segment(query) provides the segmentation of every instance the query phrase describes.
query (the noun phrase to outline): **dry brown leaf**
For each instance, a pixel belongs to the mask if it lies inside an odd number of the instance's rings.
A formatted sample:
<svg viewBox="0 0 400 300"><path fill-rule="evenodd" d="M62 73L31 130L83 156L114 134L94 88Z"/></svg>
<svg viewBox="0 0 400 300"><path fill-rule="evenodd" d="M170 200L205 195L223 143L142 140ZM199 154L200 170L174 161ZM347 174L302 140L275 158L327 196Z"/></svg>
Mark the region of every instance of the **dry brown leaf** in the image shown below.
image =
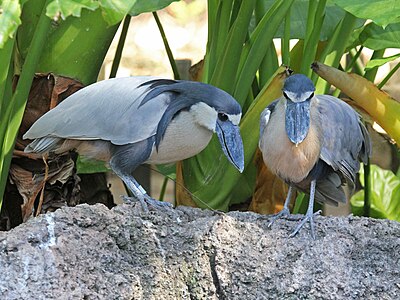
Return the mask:
<svg viewBox="0 0 400 300"><path fill-rule="evenodd" d="M283 207L284 201L286 197L288 191L288 187L286 183L272 173L264 164L261 151L258 148L255 155L255 164L257 168L257 173L256 184L251 203L250 202L249 210L262 214L273 214L279 212Z"/></svg>
<svg viewBox="0 0 400 300"><path fill-rule="evenodd" d="M176 163L176 201L175 205L178 206L182 205L183 206L198 207L194 201L193 202L191 194L183 187L185 187L182 170L182 162L180 161Z"/></svg>
<svg viewBox="0 0 400 300"><path fill-rule="evenodd" d="M22 139L22 135L30 128L33 123L45 113L70 95L83 87L83 84L71 78L55 75L51 73L45 74L39 73L35 75L29 95L23 119L19 131L15 148L18 150L23 150L30 141ZM18 78L16 78L14 84L16 84Z"/></svg>

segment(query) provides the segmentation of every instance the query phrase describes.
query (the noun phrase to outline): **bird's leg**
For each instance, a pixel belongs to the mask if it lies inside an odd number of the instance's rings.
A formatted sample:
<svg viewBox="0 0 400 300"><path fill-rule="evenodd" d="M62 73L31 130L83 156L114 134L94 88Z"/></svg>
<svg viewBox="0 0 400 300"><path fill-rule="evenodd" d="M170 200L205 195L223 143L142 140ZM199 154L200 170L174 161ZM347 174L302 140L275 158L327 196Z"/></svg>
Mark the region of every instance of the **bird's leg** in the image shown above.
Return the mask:
<svg viewBox="0 0 400 300"><path fill-rule="evenodd" d="M154 138L151 138L134 144L130 144L119 146L112 146L111 150L112 156L109 163L111 168L117 176L121 178L136 199L141 203L143 210L148 211L148 206L159 207L171 206L170 203L158 201L150 197L145 190L134 178L131 174L135 169L149 157L154 142ZM124 200L128 202L132 200L128 197L124 197Z"/></svg>
<svg viewBox="0 0 400 300"><path fill-rule="evenodd" d="M305 216L301 222L297 225L295 229L290 235L290 237L292 237L296 235L304 225L308 220L310 224L310 229L312 238L315 239L314 220L314 216L319 214L322 212L318 210L315 214L313 211L314 201L316 184L316 180L315 179L311 181L310 194L308 208Z"/></svg>
<svg viewBox="0 0 400 300"><path fill-rule="evenodd" d="M290 184L289 186L288 193L284 203L283 209L278 213L272 217L270 222L267 227L271 227L276 220L284 216L286 216L290 215L289 206L290 201L292 194L293 188Z"/></svg>
<svg viewBox="0 0 400 300"><path fill-rule="evenodd" d="M172 205L168 202L165 202L154 199L149 196L146 191L132 176L126 175L119 175L120 177L124 182L137 200L141 203L143 210L147 212L149 211L148 206L155 207L169 207L169 209ZM130 201L130 197L124 197L125 202L126 201Z"/></svg>

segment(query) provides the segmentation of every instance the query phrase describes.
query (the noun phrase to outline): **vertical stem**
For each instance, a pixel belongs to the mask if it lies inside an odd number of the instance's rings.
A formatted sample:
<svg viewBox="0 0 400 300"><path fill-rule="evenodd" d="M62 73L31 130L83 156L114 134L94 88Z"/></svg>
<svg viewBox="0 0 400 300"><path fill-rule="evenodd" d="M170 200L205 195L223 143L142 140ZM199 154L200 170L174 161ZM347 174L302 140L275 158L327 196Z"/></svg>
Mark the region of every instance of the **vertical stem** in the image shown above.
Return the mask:
<svg viewBox="0 0 400 300"><path fill-rule="evenodd" d="M164 200L165 192L166 194L166 189L168 181L169 178L166 175L163 181L160 193L159 200L162 201Z"/></svg>
<svg viewBox="0 0 400 300"><path fill-rule="evenodd" d="M169 61L173 71L174 77L175 79L179 80L180 78L179 72L177 67L170 47L164 30L159 18L156 12L153 12L153 15L159 29L168 57Z"/></svg>
<svg viewBox="0 0 400 300"><path fill-rule="evenodd" d="M374 82L378 69L380 68L378 67L371 69L365 72L364 77L369 80L369 81ZM384 54L385 50L386 49L383 49L379 50L375 50L372 55L370 60L382 58Z"/></svg>
<svg viewBox="0 0 400 300"><path fill-rule="evenodd" d="M119 66L121 59L124 46L126 38L130 23L131 17L130 15L127 15L124 20L123 25L118 43L113 61L111 70L109 78L113 78L116 76Z"/></svg>
<svg viewBox="0 0 400 300"><path fill-rule="evenodd" d="M380 89L384 86L387 82L399 68L400 66L400 61L386 76L379 84L377 87Z"/></svg>
<svg viewBox="0 0 400 300"><path fill-rule="evenodd" d="M364 164L364 215L365 217L369 217L370 215L370 208L371 204L370 193L370 187L371 189L370 182L370 168L369 157L368 160L367 164Z"/></svg>
<svg viewBox="0 0 400 300"><path fill-rule="evenodd" d="M353 56L353 51L355 51L355 49L350 50L349 54L353 57L352 58L345 71L348 72L352 70L353 66L355 66L357 61L361 54L364 47L362 46L360 46L360 47L354 55Z"/></svg>

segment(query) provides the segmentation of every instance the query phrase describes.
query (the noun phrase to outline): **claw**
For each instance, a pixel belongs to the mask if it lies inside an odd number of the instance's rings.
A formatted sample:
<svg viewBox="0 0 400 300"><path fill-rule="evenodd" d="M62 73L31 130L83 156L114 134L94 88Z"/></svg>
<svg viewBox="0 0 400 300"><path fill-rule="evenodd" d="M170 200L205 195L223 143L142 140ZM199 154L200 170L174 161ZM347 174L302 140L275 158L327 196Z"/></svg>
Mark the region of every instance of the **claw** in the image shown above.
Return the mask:
<svg viewBox="0 0 400 300"><path fill-rule="evenodd" d="M123 196L122 198L125 203L130 204L133 202L140 202L141 205L144 212L149 212L149 207L154 208L152 209L167 208L171 208L173 207L171 203L157 200L152 198L149 195L145 194L141 196L143 197L133 197Z"/></svg>
<svg viewBox="0 0 400 300"><path fill-rule="evenodd" d="M307 221L309 221L310 225L311 238L315 240L315 235L314 216L320 215L322 211L320 210L318 210L318 211L314 213L310 213L307 211L306 215L296 227L294 231L289 235L289 237L293 237L297 234Z"/></svg>
<svg viewBox="0 0 400 300"><path fill-rule="evenodd" d="M290 212L288 208L286 207L284 207L280 212L274 215L271 219L271 220L267 226L269 228L273 225L276 220L285 216L289 216L290 214Z"/></svg>

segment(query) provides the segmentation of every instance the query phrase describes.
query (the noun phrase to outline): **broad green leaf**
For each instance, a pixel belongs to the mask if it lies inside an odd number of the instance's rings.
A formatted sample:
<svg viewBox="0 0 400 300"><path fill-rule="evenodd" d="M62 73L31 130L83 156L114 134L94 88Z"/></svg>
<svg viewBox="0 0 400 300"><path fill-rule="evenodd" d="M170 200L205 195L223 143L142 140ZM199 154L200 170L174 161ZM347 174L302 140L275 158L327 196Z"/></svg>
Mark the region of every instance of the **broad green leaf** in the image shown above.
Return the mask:
<svg viewBox="0 0 400 300"><path fill-rule="evenodd" d="M400 53L399 53L392 56L379 59L375 59L371 60L366 64L365 69L368 70L377 67L379 67L400 57Z"/></svg>
<svg viewBox="0 0 400 300"><path fill-rule="evenodd" d="M21 8L20 4L18 0L5 0L0 3L0 48L3 48L5 44L8 39L13 37L18 27L21 23L20 17L21 13Z"/></svg>
<svg viewBox="0 0 400 300"><path fill-rule="evenodd" d="M107 23L111 25L117 24L119 22L129 13L133 5L139 1L135 0L100 0L100 5L102 8L104 18Z"/></svg>
<svg viewBox="0 0 400 300"><path fill-rule="evenodd" d="M56 18L60 13L61 18L65 20L69 16L80 17L82 9L85 8L91 10L96 10L99 6L99 2L94 0L54 0L47 6L46 15L51 18Z"/></svg>
<svg viewBox="0 0 400 300"><path fill-rule="evenodd" d="M129 13L129 14L133 16L138 15L145 12L151 12L156 11L162 9L166 7L173 2L178 1L180 0L136 0L133 5Z"/></svg>
<svg viewBox="0 0 400 300"><path fill-rule="evenodd" d="M391 24L384 29L381 27L373 23L369 23L371 24L366 25L363 31L360 33L359 40L362 45L373 50L378 50L388 48L400 48L400 23Z"/></svg>
<svg viewBox="0 0 400 300"><path fill-rule="evenodd" d="M355 16L359 18L370 19L377 24L385 27L389 24L399 22L400 20L400 6L398 0L362 0L364 1L356 0L330 0L337 5Z"/></svg>
<svg viewBox="0 0 400 300"><path fill-rule="evenodd" d="M395 175L392 171L382 169L375 165L371 165L370 169L371 191L370 189L371 201L371 217L380 218L387 218L393 220L400 221L400 178ZM351 199L352 210L355 215L363 215L364 197L364 191L358 191ZM363 167L360 170L360 181L363 186L364 184Z"/></svg>
<svg viewBox="0 0 400 300"><path fill-rule="evenodd" d="M95 82L99 71L110 44L118 28L118 25L110 26L104 19L102 15L101 9L91 11L84 9L80 18L68 18L59 22L56 27L51 30L44 47L37 71L45 73L50 72L67 76L77 79L86 85Z"/></svg>
<svg viewBox="0 0 400 300"><path fill-rule="evenodd" d="M306 35L307 25L307 19L309 0L298 0L293 3L291 10L290 27L291 39L304 39ZM346 12L342 9L334 4L328 0L325 11L325 16L324 20L319 37L320 41L324 41L328 39L332 34L340 20L344 18ZM283 21L275 37L284 37L284 32ZM361 26L364 22L364 20L358 19L356 27ZM267 0L268 5L271 5L276 1L272 0Z"/></svg>

